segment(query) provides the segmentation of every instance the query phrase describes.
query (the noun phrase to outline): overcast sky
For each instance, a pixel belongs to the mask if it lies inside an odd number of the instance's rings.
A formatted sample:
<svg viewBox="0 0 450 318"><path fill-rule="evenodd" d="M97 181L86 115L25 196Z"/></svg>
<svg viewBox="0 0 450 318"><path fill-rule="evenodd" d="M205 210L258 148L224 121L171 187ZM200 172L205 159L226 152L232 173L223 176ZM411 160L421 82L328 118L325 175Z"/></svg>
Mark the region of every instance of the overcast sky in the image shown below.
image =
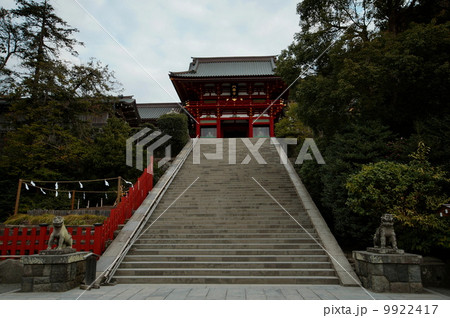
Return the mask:
<svg viewBox="0 0 450 318"><path fill-rule="evenodd" d="M138 103L153 102L170 102L179 101L167 74L171 71L186 71L193 57L264 55L277 55L293 41L294 33L299 31L299 17L296 13L296 5L300 0L75 0L51 0L58 16L80 31L74 36L86 46L78 49L80 61L87 62L91 56L109 65L122 85L124 95L134 95ZM11 0L3 0L6 7L10 7L15 3Z"/></svg>

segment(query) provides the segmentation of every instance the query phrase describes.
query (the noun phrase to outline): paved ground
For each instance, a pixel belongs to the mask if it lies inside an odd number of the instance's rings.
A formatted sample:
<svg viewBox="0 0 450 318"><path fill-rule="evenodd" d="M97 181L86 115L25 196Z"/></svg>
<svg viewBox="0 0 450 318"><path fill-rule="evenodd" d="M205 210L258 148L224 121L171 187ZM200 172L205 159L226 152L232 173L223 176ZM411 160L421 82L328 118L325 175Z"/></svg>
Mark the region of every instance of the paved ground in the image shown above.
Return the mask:
<svg viewBox="0 0 450 318"><path fill-rule="evenodd" d="M113 286L103 286L99 289L94 289L87 291L76 289L61 293L24 293L20 292L20 285L0 285L0 300L73 300L77 299L86 300L125 300L129 299L138 300L146 299L151 300L257 300L299 300L303 299L312 300L372 300L371 296L378 300L450 300L450 291L443 289L427 289L420 294L369 293L358 287L344 287L336 285L176 285L120 284Z"/></svg>

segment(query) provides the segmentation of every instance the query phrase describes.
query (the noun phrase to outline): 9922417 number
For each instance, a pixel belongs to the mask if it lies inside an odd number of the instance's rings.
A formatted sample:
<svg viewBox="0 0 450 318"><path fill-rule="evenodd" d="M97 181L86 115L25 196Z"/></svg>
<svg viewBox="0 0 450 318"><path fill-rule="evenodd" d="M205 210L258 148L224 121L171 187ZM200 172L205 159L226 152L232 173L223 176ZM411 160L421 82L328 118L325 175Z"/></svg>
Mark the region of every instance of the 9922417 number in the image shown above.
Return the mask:
<svg viewBox="0 0 450 318"><path fill-rule="evenodd" d="M402 315L427 314L425 315L430 314L434 315L437 311L438 305L386 305L382 308L384 309L384 314L389 315L387 314L394 315Z"/></svg>

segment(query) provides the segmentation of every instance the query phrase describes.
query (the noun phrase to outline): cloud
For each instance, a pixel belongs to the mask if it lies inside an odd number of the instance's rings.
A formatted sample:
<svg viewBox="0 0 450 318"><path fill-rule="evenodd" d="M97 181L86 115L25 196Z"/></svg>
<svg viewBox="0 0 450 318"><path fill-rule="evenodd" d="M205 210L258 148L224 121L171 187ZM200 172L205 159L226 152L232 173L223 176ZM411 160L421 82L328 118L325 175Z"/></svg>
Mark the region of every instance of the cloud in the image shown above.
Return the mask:
<svg viewBox="0 0 450 318"><path fill-rule="evenodd" d="M93 56L114 70L118 80L123 84L124 94L134 95L138 102L164 102L179 101L168 76L169 71L186 71L193 56L277 55L292 42L294 34L299 29L298 24L299 18L296 14L296 5L299 0L223 0L219 1L207 0L154 0L150 1L128 0L80 0L74 1L52 0L58 15L74 27L81 31L75 37L85 43L85 48L78 48L80 61L86 61ZM145 69L140 66L104 31L108 32L133 55ZM101 28L77 3L78 1L102 26Z"/></svg>

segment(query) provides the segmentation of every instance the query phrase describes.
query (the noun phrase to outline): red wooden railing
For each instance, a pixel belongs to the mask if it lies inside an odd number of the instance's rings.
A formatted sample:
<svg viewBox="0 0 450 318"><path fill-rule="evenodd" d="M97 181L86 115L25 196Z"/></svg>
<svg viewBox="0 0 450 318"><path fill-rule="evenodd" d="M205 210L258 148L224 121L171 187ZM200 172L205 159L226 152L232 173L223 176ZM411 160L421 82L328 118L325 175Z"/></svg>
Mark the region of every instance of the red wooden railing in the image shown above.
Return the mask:
<svg viewBox="0 0 450 318"><path fill-rule="evenodd" d="M125 220L130 218L133 211L137 209L140 206L151 190L153 186L153 174L146 171L149 169L145 169L143 174L139 178L132 188L130 188L126 196L122 197L121 201L116 208L112 209L110 215L107 220L105 220L101 229L101 240L102 244L101 248L101 252L104 251L106 242L113 239L114 231L116 231L119 225L125 223Z"/></svg>
<svg viewBox="0 0 450 318"><path fill-rule="evenodd" d="M29 226L2 226L0 229L0 259L6 255L29 255L38 253L39 251L47 248L48 240L53 229L45 225L35 226L31 225ZM102 248L105 244L102 244L102 224L95 226L68 226L67 228L73 239L73 247L78 251L91 251L97 254L101 254L103 252Z"/></svg>
<svg viewBox="0 0 450 318"><path fill-rule="evenodd" d="M96 224L92 226L67 226L68 232L72 234L73 246L77 251L91 251L96 254L102 254L106 248L107 242L113 239L114 233L120 224L124 224L126 219L129 219L134 211L140 206L151 190L153 186L153 177L152 172L146 169L126 195L121 198L120 202L115 208L111 210L110 215L102 224ZM2 256L19 255L28 255L35 254L47 248L48 240L53 229L46 225L36 226L10 226L4 225L0 227L0 260Z"/></svg>

